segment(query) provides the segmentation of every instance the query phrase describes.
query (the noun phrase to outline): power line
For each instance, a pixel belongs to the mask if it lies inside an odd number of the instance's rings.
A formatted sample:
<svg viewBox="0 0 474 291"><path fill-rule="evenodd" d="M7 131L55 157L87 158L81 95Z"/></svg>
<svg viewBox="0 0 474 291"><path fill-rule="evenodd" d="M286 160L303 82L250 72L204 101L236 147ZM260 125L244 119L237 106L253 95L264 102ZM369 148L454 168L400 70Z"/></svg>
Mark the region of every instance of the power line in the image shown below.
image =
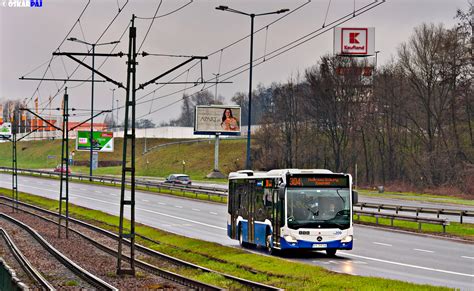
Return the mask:
<svg viewBox="0 0 474 291"><path fill-rule="evenodd" d="M332 29L336 26L344 23L355 17L375 8L386 1L379 2L375 1L366 5L365 5L360 8L333 21L325 27L319 28L281 47L274 50L266 55L259 57L254 61L264 60L254 64L254 67L260 65L266 61L270 60L303 44L328 31ZM136 119L142 118L180 102L185 98L189 98L199 92L213 87L216 84L214 84L201 89L201 90L182 98L162 107L158 108L147 114L141 116ZM249 63L245 64L230 70L220 75L221 76L227 75L249 65ZM225 81L234 77L247 71L246 68L222 80ZM159 99L172 95L168 94L164 96L159 96L155 99ZM149 100L139 103L140 104L151 102ZM180 90L172 93L174 94L184 91Z"/></svg>
<svg viewBox="0 0 474 291"><path fill-rule="evenodd" d="M300 5L289 12L274 20L259 29L258 29L253 33L255 34L263 30L264 29L268 29L268 27L276 23L294 13L302 8L311 2L311 0L308 0L308 1ZM224 50L229 48L235 45L249 37L250 37L250 34L247 35L219 49L208 54L207 57L209 57L215 54L220 52L221 54L221 58ZM145 95L138 98L137 97L137 101L142 99L150 95L156 91L157 89L153 91L152 91ZM188 70L193 68L200 63L196 62L195 64L191 66ZM184 90L179 90L172 94L175 94L183 91ZM169 81L170 82L176 79L176 77ZM138 104L142 104L147 102L140 102L142 103L136 103ZM159 88L161 88L167 84L164 84L164 85ZM169 93L166 97L170 96L170 94ZM184 74L185 70L184 72L180 74L180 75ZM220 59L220 64L222 60L222 59Z"/></svg>
<svg viewBox="0 0 474 291"><path fill-rule="evenodd" d="M155 18L163 2L163 0L160 0L160 1L157 7L154 15L149 26L147 31L146 32L144 37L137 51L140 51L147 37L149 32L150 32L151 28L152 27L155 20Z"/></svg>
<svg viewBox="0 0 474 291"><path fill-rule="evenodd" d="M160 18L165 17L179 11L180 10L191 4L193 1L194 0L190 0L189 2L174 10L164 14L152 17L147 18L145 17L136 17L137 19L146 20L156 19Z"/></svg>
<svg viewBox="0 0 474 291"><path fill-rule="evenodd" d="M87 4L85 6L81 12L78 18L73 25L59 45L55 51L59 51L60 48L64 42L65 42L69 35L75 27L82 16L88 7L90 3L90 0L88 0ZM26 103L27 104L32 100L36 92L39 91L39 88L43 82L40 80L37 86L37 87L30 98L28 100ZM51 64L52 60L56 57L52 56L49 61L48 66L44 72L42 78L44 78L47 72L48 68Z"/></svg>
<svg viewBox="0 0 474 291"><path fill-rule="evenodd" d="M96 41L95 44L99 42L115 21L119 15L123 10L129 2L129 0L127 0L123 5L118 11L109 23ZM63 91L66 84L66 82L64 82L60 89L56 93L51 100L47 101L47 105L48 105ZM68 78L71 78L79 68L80 66L81 65L77 65L76 67ZM62 44L68 37L72 29L71 29L61 43L62 46ZM84 84L85 82L77 86L71 88L76 88ZM80 17L79 17L76 23L80 21ZM92 49L88 49L88 53L93 49L91 48ZM101 65L101 66L105 63L106 59ZM81 60L84 61L86 57L85 57ZM82 12L80 16L81 17L83 13ZM59 51L59 48L55 51ZM116 45L115 47L112 49L115 49Z"/></svg>

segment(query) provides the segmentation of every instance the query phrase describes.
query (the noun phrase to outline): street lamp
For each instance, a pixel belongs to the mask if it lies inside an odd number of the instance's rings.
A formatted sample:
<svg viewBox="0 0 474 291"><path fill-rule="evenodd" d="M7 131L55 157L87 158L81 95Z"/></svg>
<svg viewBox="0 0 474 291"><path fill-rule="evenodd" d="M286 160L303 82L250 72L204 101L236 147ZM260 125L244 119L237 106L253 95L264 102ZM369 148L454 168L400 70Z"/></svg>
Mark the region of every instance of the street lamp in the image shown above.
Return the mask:
<svg viewBox="0 0 474 291"><path fill-rule="evenodd" d="M377 69L377 61L378 53L380 53L380 51L375 51L375 67L374 65L375 69L376 71Z"/></svg>
<svg viewBox="0 0 474 291"><path fill-rule="evenodd" d="M116 117L116 127L117 127L116 131L119 131L120 127L119 126L119 101L118 99L115 100L116 102L117 107L116 105L117 112Z"/></svg>
<svg viewBox="0 0 474 291"><path fill-rule="evenodd" d="M114 131L114 128L117 126L113 124L115 123L114 116L114 112L113 114L114 108L114 94L116 89L114 88L112 89L108 89L112 91L112 106L111 117L111 121L112 127L113 125L112 131Z"/></svg>
<svg viewBox="0 0 474 291"><path fill-rule="evenodd" d="M251 23L250 46L250 55L249 78L249 92L248 121L247 147L246 169L251 169L250 147L251 139L251 109L252 87L252 80L253 58L253 45L254 23L254 18L257 16L261 16L275 14L279 14L284 13L289 11L289 9L281 9L276 11L256 14L252 13L248 13L233 9L222 5L215 8L215 9L245 15L251 17Z"/></svg>
<svg viewBox="0 0 474 291"><path fill-rule="evenodd" d="M94 73L95 67L94 69L95 63L95 47L98 46L106 45L115 44L119 43L121 41L115 41L103 43L91 43L81 40L78 39L74 37L72 37L67 39L67 40L80 43L91 46L92 48L92 67L91 88L92 86L91 93L91 116L90 139L90 181L92 181L92 172L93 150L93 143L92 145L93 137L93 128L94 106Z"/></svg>

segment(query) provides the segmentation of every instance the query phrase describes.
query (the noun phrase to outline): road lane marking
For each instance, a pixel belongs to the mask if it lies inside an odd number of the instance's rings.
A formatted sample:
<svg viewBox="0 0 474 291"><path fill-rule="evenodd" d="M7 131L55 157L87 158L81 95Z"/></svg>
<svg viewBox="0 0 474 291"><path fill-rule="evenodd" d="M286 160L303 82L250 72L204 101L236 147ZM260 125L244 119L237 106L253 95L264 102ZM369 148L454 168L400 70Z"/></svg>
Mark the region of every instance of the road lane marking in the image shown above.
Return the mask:
<svg viewBox="0 0 474 291"><path fill-rule="evenodd" d="M227 231L227 228L217 226L208 224L193 220L180 217L150 210L145 209L136 207L136 210L140 210L146 212L152 213L163 216L192 223L217 229ZM90 200L99 202L116 206L119 206L119 204L92 198L82 196L74 195L74 196Z"/></svg>
<svg viewBox="0 0 474 291"><path fill-rule="evenodd" d="M209 214L218 215L218 213L213 212L209 212L211 213Z"/></svg>
<svg viewBox="0 0 474 291"><path fill-rule="evenodd" d="M112 196L117 196L117 194L111 193L108 194Z"/></svg>
<svg viewBox="0 0 474 291"><path fill-rule="evenodd" d="M100 191L96 191L98 190L94 191L95 193L102 194L102 192Z"/></svg>
<svg viewBox="0 0 474 291"><path fill-rule="evenodd" d="M392 247L392 245L390 244L383 243L377 242L373 242L373 244L375 244L379 245Z"/></svg>
<svg viewBox="0 0 474 291"><path fill-rule="evenodd" d="M191 209L194 211L198 211L199 212L201 210L193 208Z"/></svg>
<svg viewBox="0 0 474 291"><path fill-rule="evenodd" d="M474 257L462 256L460 257L468 259L473 259L474 261Z"/></svg>
<svg viewBox="0 0 474 291"><path fill-rule="evenodd" d="M140 210L159 215L176 219L189 222L192 223L201 225L221 230L227 231L227 228L221 227L200 222L189 219L179 217L172 215L167 214L149 210L137 208L137 210Z"/></svg>
<svg viewBox="0 0 474 291"><path fill-rule="evenodd" d="M416 251L425 252L430 253L434 253L434 251L427 250L421 249L413 249Z"/></svg>
<svg viewBox="0 0 474 291"><path fill-rule="evenodd" d="M183 208L183 206L176 205L175 207L178 208Z"/></svg>
<svg viewBox="0 0 474 291"><path fill-rule="evenodd" d="M151 202L148 200L143 200L145 199L141 200L143 202Z"/></svg>
<svg viewBox="0 0 474 291"><path fill-rule="evenodd" d="M456 275L470 277L474 277L474 274L468 274L450 271L446 270L431 268L420 266L409 264L397 262L386 260L369 257L357 255L350 253L343 252L339 252L339 254L351 257L353 257L380 262L390 264L406 267L425 270L430 271L443 273Z"/></svg>
<svg viewBox="0 0 474 291"><path fill-rule="evenodd" d="M27 185L21 185L22 187L26 187L39 190L43 191L47 191L51 192L58 193L58 190L53 190L41 188ZM11 183L5 182L2 181L1 183L5 184L9 184L11 187Z"/></svg>
<svg viewBox="0 0 474 291"><path fill-rule="evenodd" d="M88 190L84 188L80 188L81 191L86 191Z"/></svg>
<svg viewBox="0 0 474 291"><path fill-rule="evenodd" d="M166 203L158 202L158 204L162 205L166 205Z"/></svg>

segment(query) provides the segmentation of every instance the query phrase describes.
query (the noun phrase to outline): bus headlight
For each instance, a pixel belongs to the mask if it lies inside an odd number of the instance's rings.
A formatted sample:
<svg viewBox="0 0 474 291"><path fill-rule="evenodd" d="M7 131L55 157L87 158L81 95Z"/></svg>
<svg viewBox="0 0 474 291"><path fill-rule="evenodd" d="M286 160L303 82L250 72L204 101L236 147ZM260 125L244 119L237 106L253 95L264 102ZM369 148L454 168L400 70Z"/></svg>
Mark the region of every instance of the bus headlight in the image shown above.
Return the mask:
<svg viewBox="0 0 474 291"><path fill-rule="evenodd" d="M297 243L297 240L293 237L289 235L285 235L284 238L288 243Z"/></svg>
<svg viewBox="0 0 474 291"><path fill-rule="evenodd" d="M341 241L343 243L348 243L352 241L353 240L353 236L351 235L347 235L349 236L345 236Z"/></svg>

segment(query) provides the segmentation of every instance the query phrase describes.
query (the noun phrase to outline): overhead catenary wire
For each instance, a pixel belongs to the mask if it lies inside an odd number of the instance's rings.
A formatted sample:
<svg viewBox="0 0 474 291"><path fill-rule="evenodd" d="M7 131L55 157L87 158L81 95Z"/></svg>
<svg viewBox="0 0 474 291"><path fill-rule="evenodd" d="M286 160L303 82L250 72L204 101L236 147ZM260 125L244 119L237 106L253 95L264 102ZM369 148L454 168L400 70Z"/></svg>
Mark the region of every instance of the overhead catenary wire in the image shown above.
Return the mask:
<svg viewBox="0 0 474 291"><path fill-rule="evenodd" d="M66 35L60 43L55 51L58 51L62 45L66 40L72 31L75 27L82 16L89 6L89 5L91 1L89 0L88 0L87 4L84 7L79 15L79 16L75 22ZM42 83L42 80L40 80L35 90L31 96L26 103L28 104L33 98L36 92L37 91L38 91ZM52 56L49 61L49 65L51 65L52 60L56 57L54 56ZM41 78L44 78L47 72L48 68L47 67L43 74L43 77Z"/></svg>
<svg viewBox="0 0 474 291"><path fill-rule="evenodd" d="M288 43L287 44L272 51L265 56L262 56L254 60L254 67L261 65L264 61L261 59L269 60L279 56L284 53L307 42L324 33L330 30L334 27L342 24L384 3L386 1L380 1L375 0L375 1L361 7L352 12L341 17L331 22L324 28L319 28L295 40ZM230 70L225 73L221 74L221 76L228 75L236 71L238 71L222 80L223 82L247 71L247 68L239 71L237 70L241 69L250 63L245 64ZM137 118L141 118L167 108L177 103L181 102L183 98L175 101L162 107L155 109L151 113L143 115ZM185 98L189 98L201 91L206 90L215 86L215 83L190 95ZM167 97L168 97L172 94L168 94L164 96L158 96L157 99ZM141 104L149 102L149 99L140 103ZM175 94L180 92L178 91L173 93Z"/></svg>
<svg viewBox="0 0 474 291"><path fill-rule="evenodd" d="M131 24L131 21L129 21L127 26L126 27L118 40L120 42L127 31ZM100 70L110 57L108 56L106 57L105 57L101 64L97 67L97 70ZM82 82L77 85L73 86L69 86L70 89L73 89L82 86L82 85L87 82ZM113 52L119 44L120 43L116 43L109 52L109 54L113 53ZM92 79L91 78L91 76L88 76L86 80ZM79 68L79 67L80 66L76 67Z"/></svg>
<svg viewBox="0 0 474 291"><path fill-rule="evenodd" d="M254 32L254 34L256 34L266 28L278 22L292 14L298 11L311 2L311 0L308 0L308 1L298 6L290 11L290 12L283 15L272 21ZM220 52L222 56L223 51L233 46L250 37L250 34L247 35L229 44L225 45L225 46L206 55L208 57L212 56ZM137 98L137 102L138 101L152 94L154 91L148 93L147 94ZM195 66L199 64L199 62L197 62L189 68L194 68ZM179 90L174 93L171 94L175 94L181 92L183 92ZM138 104L142 104L147 102L143 102L141 103L136 103ZM170 94L167 94L166 97L170 96ZM174 80L175 78L171 79Z"/></svg>
<svg viewBox="0 0 474 291"><path fill-rule="evenodd" d="M95 42L96 45L102 38L109 29L126 6L129 2L129 0L127 0L115 15ZM66 84L66 82L64 82L60 89L56 93L46 104L48 105L63 91ZM73 71L67 78L71 78L79 68L82 65L78 64ZM71 29L61 43L61 46L68 37L72 29ZM85 82L79 85L74 87L75 89L81 85L85 84ZM89 54L93 48L87 50ZM80 21L80 17L79 17L75 24ZM59 51L60 45L57 50L55 51ZM86 57L85 57L81 60L84 61ZM104 60L104 62L102 65L106 62ZM82 16L83 12L81 15Z"/></svg>
<svg viewBox="0 0 474 291"><path fill-rule="evenodd" d="M255 34L263 30L264 29L268 29L268 27L278 22L299 10L311 2L311 0L309 0L304 3L291 10L290 12L283 15L272 21L261 28L256 30L254 33ZM223 51L235 45L251 36L249 34L219 49L208 54L207 57L209 57L217 53L221 52L221 57ZM165 83L158 88L144 95L137 98L138 101L147 97L154 93L161 88L167 84ZM169 94L155 98L153 96L153 100L164 98L175 94L187 89L181 89ZM178 77L183 75L187 71L183 71L182 73L168 81L169 84ZM137 105L150 102L150 100L146 101L138 102L137 101ZM201 62L195 62L189 69L193 68ZM123 108L124 106L113 109L117 111ZM148 19L141 17L137 17L137 19ZM188 5L184 5L183 8ZM187 4L189 5L192 1ZM152 18L147 18L150 19Z"/></svg>
<svg viewBox="0 0 474 291"><path fill-rule="evenodd" d="M151 29L155 20L155 18L159 10L160 9L163 2L163 0L158 0L160 1L157 7L154 15L149 26L141 43L137 51L140 51ZM138 18L136 19L140 19L142 18Z"/></svg>
<svg viewBox="0 0 474 291"><path fill-rule="evenodd" d="M183 5L176 9L164 14L152 17L136 17L137 19L146 20L156 19L160 18L165 17L174 13L175 13L189 5L194 1L192 0L189 1L189 2Z"/></svg>
<svg viewBox="0 0 474 291"><path fill-rule="evenodd" d="M332 0L329 0L328 6L327 7L324 21L322 27L326 27L325 26L327 19L331 3Z"/></svg>

